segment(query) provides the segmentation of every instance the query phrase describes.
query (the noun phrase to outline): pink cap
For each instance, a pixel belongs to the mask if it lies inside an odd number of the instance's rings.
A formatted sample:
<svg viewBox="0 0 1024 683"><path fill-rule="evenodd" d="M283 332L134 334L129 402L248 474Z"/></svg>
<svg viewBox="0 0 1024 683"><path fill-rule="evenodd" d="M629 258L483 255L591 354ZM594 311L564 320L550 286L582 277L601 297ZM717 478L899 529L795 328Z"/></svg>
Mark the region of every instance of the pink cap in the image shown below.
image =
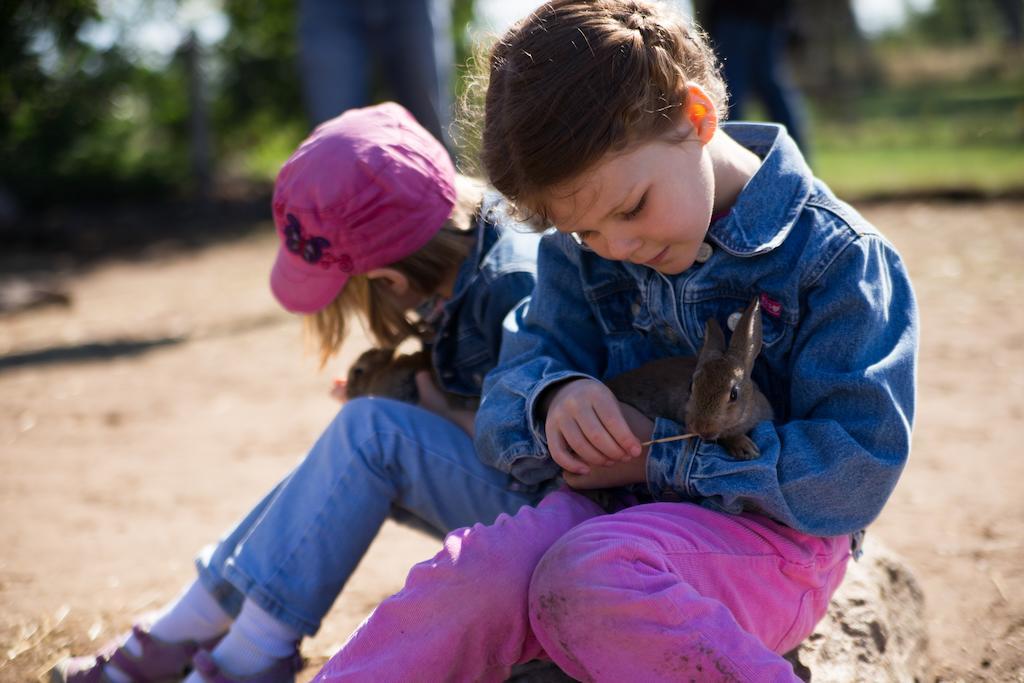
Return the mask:
<svg viewBox="0 0 1024 683"><path fill-rule="evenodd" d="M285 162L276 179L273 200L273 215L281 243L271 274L271 290L286 310L309 314L323 308L339 294L350 276L393 264L422 248L438 232L451 213L455 199L455 169L445 148L402 107L392 102L350 111L320 125Z"/></svg>

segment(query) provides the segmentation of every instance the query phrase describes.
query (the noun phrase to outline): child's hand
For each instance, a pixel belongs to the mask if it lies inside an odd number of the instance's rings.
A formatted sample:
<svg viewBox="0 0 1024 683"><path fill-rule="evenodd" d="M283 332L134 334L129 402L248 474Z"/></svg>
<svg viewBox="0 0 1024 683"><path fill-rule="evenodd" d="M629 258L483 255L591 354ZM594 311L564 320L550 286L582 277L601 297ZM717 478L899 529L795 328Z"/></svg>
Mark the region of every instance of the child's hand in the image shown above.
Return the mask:
<svg viewBox="0 0 1024 683"><path fill-rule="evenodd" d="M638 421L637 426L643 434L653 431L653 424L634 409L619 402L605 385L595 380L582 379L572 381L555 390L548 404L545 426L549 449L555 462L566 471L581 475L589 473L591 466L604 466L638 457L642 452L640 441L624 415L626 407L651 426L646 431Z"/></svg>
<svg viewBox="0 0 1024 683"><path fill-rule="evenodd" d="M465 431L470 437L474 437L475 411L455 409L450 407L443 393L434 380L430 372L426 370L416 371L414 378L419 396L419 405L423 408L441 416L453 422Z"/></svg>
<svg viewBox="0 0 1024 683"><path fill-rule="evenodd" d="M589 474L581 475L563 471L563 477L566 483L573 489L591 489L612 488L646 482L646 469L647 457L643 456L622 462L617 462L605 467L592 469Z"/></svg>

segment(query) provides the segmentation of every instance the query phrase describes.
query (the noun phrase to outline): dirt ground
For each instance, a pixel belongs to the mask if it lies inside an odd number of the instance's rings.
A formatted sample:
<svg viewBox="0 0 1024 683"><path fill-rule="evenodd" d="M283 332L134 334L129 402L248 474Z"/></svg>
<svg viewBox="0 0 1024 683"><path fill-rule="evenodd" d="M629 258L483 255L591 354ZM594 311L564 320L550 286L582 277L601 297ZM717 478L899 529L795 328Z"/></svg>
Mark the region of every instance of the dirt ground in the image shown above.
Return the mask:
<svg viewBox="0 0 1024 683"><path fill-rule="evenodd" d="M322 373L311 354L303 354L298 321L278 310L265 284L276 241L268 223L263 233L189 251L155 246L138 257L78 270L66 283L71 301L0 318L0 681L31 681L67 652L86 653L129 626L134 615L161 605L194 577L190 560L290 469L337 409L327 395L330 377L355 356L358 344ZM913 455L888 507L870 532L908 559L925 590L935 681L1024 681L1024 458L1016 452L1024 439L1024 202L902 203L861 207L902 250L916 285L923 323L919 401ZM316 637L304 643L308 680L375 604L400 587L409 565L436 552L438 541L388 522Z"/></svg>

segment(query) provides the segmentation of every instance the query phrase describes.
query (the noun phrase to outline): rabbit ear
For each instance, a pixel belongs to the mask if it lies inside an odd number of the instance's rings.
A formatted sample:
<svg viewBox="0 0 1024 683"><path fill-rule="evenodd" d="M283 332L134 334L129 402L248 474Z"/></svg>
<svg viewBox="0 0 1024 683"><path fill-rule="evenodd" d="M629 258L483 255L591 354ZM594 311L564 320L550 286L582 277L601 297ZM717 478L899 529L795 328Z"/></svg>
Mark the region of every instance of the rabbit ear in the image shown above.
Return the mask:
<svg viewBox="0 0 1024 683"><path fill-rule="evenodd" d="M704 341L699 353L698 358L699 363L705 360L708 356L715 355L719 355L725 351L725 341L723 331L715 318L711 317L706 321L705 330Z"/></svg>
<svg viewBox="0 0 1024 683"><path fill-rule="evenodd" d="M728 354L741 362L748 376L761 349L763 339L762 332L762 326L759 297L755 296L743 313L735 329L729 345Z"/></svg>

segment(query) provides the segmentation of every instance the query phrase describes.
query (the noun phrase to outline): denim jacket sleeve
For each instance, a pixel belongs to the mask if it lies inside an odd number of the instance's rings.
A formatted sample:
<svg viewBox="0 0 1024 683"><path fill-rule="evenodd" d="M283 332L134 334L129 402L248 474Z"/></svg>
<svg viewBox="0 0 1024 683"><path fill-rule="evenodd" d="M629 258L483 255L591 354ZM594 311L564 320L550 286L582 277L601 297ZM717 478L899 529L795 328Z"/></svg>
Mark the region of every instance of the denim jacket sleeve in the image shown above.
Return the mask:
<svg viewBox="0 0 1024 683"><path fill-rule="evenodd" d="M914 408L918 324L916 306L909 280L899 256L884 239L874 234L852 242L815 280L803 287L801 321L794 340L789 368L789 416L785 422L763 422L750 434L760 449L760 457L749 461L733 460L719 445L697 439L653 445L648 458L648 488L658 500L695 500L708 507L735 513L744 510L760 512L805 533L834 536L859 531L876 518L892 491L908 457ZM665 420L656 421L655 438L678 433L679 426Z"/></svg>
<svg viewBox="0 0 1024 683"><path fill-rule="evenodd" d="M499 363L486 377L482 402L477 414L475 426L477 452L484 463L509 473L524 484L536 484L556 477L560 470L548 453L542 425L535 419L537 399L549 385L574 377L600 377L604 354L603 336L577 283L579 271L568 255L556 246L559 234L544 236L538 250L538 279L529 304L516 310L516 316L507 322ZM571 328L571 335L563 332Z"/></svg>

